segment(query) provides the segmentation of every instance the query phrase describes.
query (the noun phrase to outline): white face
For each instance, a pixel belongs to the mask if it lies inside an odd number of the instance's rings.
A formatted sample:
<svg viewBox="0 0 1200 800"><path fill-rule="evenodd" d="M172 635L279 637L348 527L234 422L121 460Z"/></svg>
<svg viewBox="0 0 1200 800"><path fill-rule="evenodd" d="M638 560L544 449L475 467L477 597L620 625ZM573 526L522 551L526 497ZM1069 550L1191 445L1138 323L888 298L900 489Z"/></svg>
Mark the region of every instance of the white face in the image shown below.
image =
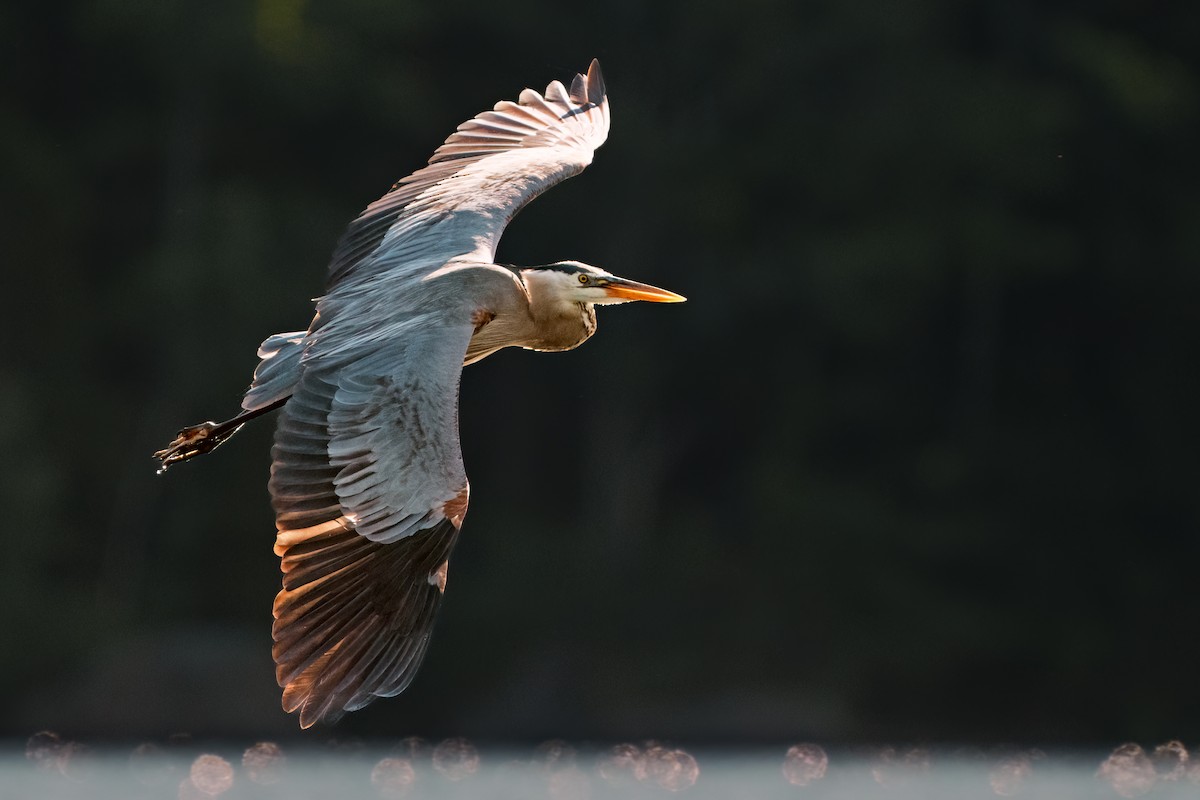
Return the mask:
<svg viewBox="0 0 1200 800"><path fill-rule="evenodd" d="M685 298L675 293L652 286L621 278L596 267L573 261L564 261L547 268L530 268L522 271L526 285L530 288L531 298L536 297L535 302L567 303L614 304L641 300L655 302L682 302Z"/></svg>
<svg viewBox="0 0 1200 800"><path fill-rule="evenodd" d="M612 281L619 280L611 274L599 268L573 261L557 262L570 270L562 271L555 269L537 269L526 272L525 276L526 282L535 285L540 293L552 294L556 299L569 303L612 304L629 302L629 300L609 295L605 287Z"/></svg>
<svg viewBox="0 0 1200 800"><path fill-rule="evenodd" d="M561 262L577 268L575 273L557 273L566 285L564 292L574 302L583 302L595 304L617 304L631 301L610 295L606 287L613 281L619 279L602 269L577 262Z"/></svg>

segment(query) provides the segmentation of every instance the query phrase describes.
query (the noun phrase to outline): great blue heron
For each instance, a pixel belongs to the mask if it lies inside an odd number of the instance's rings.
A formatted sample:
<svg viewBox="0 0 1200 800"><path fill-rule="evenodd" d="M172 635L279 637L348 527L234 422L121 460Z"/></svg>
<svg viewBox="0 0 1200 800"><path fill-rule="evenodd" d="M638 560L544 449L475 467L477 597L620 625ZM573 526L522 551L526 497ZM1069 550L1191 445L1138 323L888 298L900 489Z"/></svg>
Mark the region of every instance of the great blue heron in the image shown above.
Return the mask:
<svg viewBox="0 0 1200 800"><path fill-rule="evenodd" d="M283 587L274 601L273 651L285 711L299 711L301 728L328 721L407 688L425 654L437 608L446 586L448 562L467 509L469 490L458 441L458 389L462 367L510 345L544 352L573 349L596 332L595 305L633 301L680 302L684 297L571 260L526 269L494 264L495 248L509 220L536 195L583 170L608 135L609 108L599 65L593 60L586 75L576 74L569 91L557 80L542 95L529 89L464 123L438 148L425 167L402 180L352 222L333 255L328 284L308 330L270 336L257 351L261 359L238 415L222 423L207 422L184 429L168 447L156 453L162 469L214 449L251 419L281 406L269 485L278 531L274 550L282 558Z"/></svg>

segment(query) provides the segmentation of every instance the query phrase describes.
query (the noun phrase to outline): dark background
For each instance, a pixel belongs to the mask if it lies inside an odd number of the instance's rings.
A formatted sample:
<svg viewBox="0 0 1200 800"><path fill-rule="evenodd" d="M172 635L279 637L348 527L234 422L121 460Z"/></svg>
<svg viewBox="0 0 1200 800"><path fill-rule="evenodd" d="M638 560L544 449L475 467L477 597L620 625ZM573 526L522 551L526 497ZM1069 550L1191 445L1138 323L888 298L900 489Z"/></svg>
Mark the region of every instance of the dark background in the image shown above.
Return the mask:
<svg viewBox="0 0 1200 800"><path fill-rule="evenodd" d="M570 355L504 352L465 372L461 416L473 501L428 661L408 693L347 717L335 735L463 734L491 739L667 737L738 744L809 736L825 743L925 740L1085 745L1200 737L1200 494L1197 490L1197 291L1200 287L1200 4L1043 0L602 3L105 0L6 4L0 12L0 165L4 340L0 371L0 736L49 729L98 739L189 733L289 736L296 722L279 710L270 654L270 607L279 579L266 486L271 423L254 425L216 454L156 478L151 457L182 425L233 413L267 334L306 327L336 237L360 209L422 163L459 121L602 59L614 113L610 139L588 171L531 205L508 231L498 258L527 265L574 257L688 295L687 305L602 308L600 335Z"/></svg>

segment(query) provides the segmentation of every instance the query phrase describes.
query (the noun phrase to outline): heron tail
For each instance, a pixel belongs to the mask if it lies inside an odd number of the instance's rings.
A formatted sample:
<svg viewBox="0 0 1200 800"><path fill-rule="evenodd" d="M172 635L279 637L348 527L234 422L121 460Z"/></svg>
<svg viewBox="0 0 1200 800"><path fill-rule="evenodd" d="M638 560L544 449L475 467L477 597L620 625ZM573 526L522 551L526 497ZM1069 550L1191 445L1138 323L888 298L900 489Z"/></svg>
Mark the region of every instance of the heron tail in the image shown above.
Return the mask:
<svg viewBox="0 0 1200 800"><path fill-rule="evenodd" d="M253 381L242 401L242 408L247 411L253 411L268 405L272 406L280 400L290 397L300 377L300 364L305 345L306 331L279 333L268 337L260 346L257 353L261 360L255 370Z"/></svg>

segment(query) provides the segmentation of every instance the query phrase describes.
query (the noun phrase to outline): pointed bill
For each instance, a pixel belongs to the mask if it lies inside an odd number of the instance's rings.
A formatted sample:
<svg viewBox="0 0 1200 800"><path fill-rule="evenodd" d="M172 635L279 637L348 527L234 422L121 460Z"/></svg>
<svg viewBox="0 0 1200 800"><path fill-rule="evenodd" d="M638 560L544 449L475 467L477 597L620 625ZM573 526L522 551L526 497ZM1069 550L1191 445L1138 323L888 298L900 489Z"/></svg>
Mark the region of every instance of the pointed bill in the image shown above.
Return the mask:
<svg viewBox="0 0 1200 800"><path fill-rule="evenodd" d="M685 297L676 293L650 285L623 279L611 280L604 288L609 297L618 298L623 300L673 303L686 301Z"/></svg>

